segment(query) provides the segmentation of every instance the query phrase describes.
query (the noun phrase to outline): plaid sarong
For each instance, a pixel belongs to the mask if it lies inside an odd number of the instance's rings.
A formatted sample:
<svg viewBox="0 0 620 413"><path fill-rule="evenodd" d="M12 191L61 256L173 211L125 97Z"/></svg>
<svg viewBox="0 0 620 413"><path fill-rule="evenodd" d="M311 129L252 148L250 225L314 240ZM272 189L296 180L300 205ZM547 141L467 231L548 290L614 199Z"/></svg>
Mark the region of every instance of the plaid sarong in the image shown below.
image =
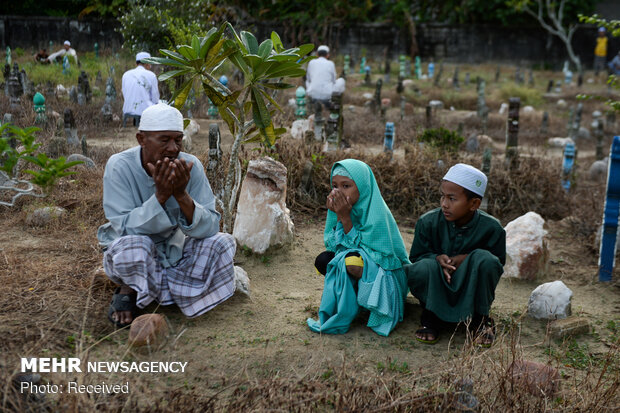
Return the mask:
<svg viewBox="0 0 620 413"><path fill-rule="evenodd" d="M175 267L163 268L157 259L158 254L154 243L149 236L131 235L120 237L111 244L104 254L103 263L106 274L114 283L127 285L137 292L137 306L143 308L154 300L163 305L176 304L187 317L195 317L201 315L232 296L235 290L235 283L233 261L237 243L230 234L218 233L211 237L203 239L187 238L183 250L183 257Z"/></svg>

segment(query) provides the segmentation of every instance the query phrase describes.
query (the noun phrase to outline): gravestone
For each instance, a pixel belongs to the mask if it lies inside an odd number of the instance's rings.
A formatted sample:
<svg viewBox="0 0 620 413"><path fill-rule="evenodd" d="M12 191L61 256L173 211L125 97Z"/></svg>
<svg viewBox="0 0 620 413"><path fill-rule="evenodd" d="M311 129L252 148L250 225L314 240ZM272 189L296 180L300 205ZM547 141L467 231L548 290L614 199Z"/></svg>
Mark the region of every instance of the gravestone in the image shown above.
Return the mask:
<svg viewBox="0 0 620 413"><path fill-rule="evenodd" d="M405 115L406 100L405 96L400 95L400 119L403 120Z"/></svg>
<svg viewBox="0 0 620 413"><path fill-rule="evenodd" d="M333 93L331 99L331 104L329 117L327 121L326 140L327 140L328 150L336 150L340 148L342 137L343 124L342 109L342 93Z"/></svg>
<svg viewBox="0 0 620 413"><path fill-rule="evenodd" d="M394 122L386 122L385 126L384 141L383 148L384 152L388 153L393 154L394 146L395 133L394 126Z"/></svg>
<svg viewBox="0 0 620 413"><path fill-rule="evenodd" d="M71 102L74 103L78 103L78 98L79 100L78 93L78 89L76 86L72 86L69 91L69 97Z"/></svg>
<svg viewBox="0 0 620 413"><path fill-rule="evenodd" d="M553 89L554 83L554 81L553 80L549 80L546 92L549 93L551 93Z"/></svg>
<svg viewBox="0 0 620 413"><path fill-rule="evenodd" d="M421 61L419 56L416 56L415 59L414 67L414 71L416 79L420 79L421 77Z"/></svg>
<svg viewBox="0 0 620 413"><path fill-rule="evenodd" d="M540 135L544 137L548 136L549 120L549 114L546 110L543 114L542 119L540 131Z"/></svg>
<svg viewBox="0 0 620 413"><path fill-rule="evenodd" d="M575 137L571 136L572 138L577 137L577 133L579 132L581 126L581 122L583 109L583 103L579 102L576 109L575 113L574 124L572 125L572 129L574 136Z"/></svg>
<svg viewBox="0 0 620 413"><path fill-rule="evenodd" d="M434 86L438 86L442 75L443 73L443 61L439 66L439 70L437 76L434 81Z"/></svg>
<svg viewBox="0 0 620 413"><path fill-rule="evenodd" d="M44 124L47 122L45 102L45 98L41 93L37 92L33 98L33 103L35 115L35 123L40 124Z"/></svg>
<svg viewBox="0 0 620 413"><path fill-rule="evenodd" d="M17 67L17 63L15 63L13 72L12 71L8 81L8 86L10 102L10 109L12 110L19 111L21 107L20 100L20 96L24 93L19 78L19 71Z"/></svg>
<svg viewBox="0 0 620 413"><path fill-rule="evenodd" d="M506 141L506 163L511 168L515 168L518 163L518 143L519 121L520 98L516 97L511 97L509 100L509 105L507 122Z"/></svg>
<svg viewBox="0 0 620 413"><path fill-rule="evenodd" d="M390 81L390 60L386 58L385 64L384 67L384 83L388 84Z"/></svg>
<svg viewBox="0 0 620 413"><path fill-rule="evenodd" d="M405 56L401 54L399 57L399 78L400 78L404 79L406 75L406 61Z"/></svg>
<svg viewBox="0 0 620 413"><path fill-rule="evenodd" d="M489 111L489 109L486 105L483 109L482 114L481 124L482 128L482 134L485 135L487 134L488 117Z"/></svg>
<svg viewBox="0 0 620 413"><path fill-rule="evenodd" d="M99 69L96 75L95 84L95 85L101 89L103 88L103 84L102 75L100 70Z"/></svg>
<svg viewBox="0 0 620 413"><path fill-rule="evenodd" d="M466 72L464 80L464 86L468 86L470 82L470 73L468 72Z"/></svg>
<svg viewBox="0 0 620 413"><path fill-rule="evenodd" d="M583 74L581 73L578 74L577 83L577 87L580 88L582 86L583 82Z"/></svg>
<svg viewBox="0 0 620 413"><path fill-rule="evenodd" d="M11 51L11 50L10 46L7 46L6 49L6 53L5 60L6 64L7 64L10 66L12 62Z"/></svg>
<svg viewBox="0 0 620 413"><path fill-rule="evenodd" d="M535 85L534 77L533 75L533 71L531 68L529 71L529 79L528 83L530 87L534 87Z"/></svg>
<svg viewBox="0 0 620 413"><path fill-rule="evenodd" d="M110 123L113 119L113 112L112 107L110 103L107 99L107 96L106 99L100 110L101 116L102 114L102 119L104 123Z"/></svg>
<svg viewBox="0 0 620 413"><path fill-rule="evenodd" d="M80 144L77 134L77 129L75 123L75 118L73 112L69 107L64 110L64 126L66 139L68 144L76 146Z"/></svg>
<svg viewBox="0 0 620 413"><path fill-rule="evenodd" d="M596 159L601 161L604 157L603 148L604 130L603 125L602 114L599 110L592 113L593 121L591 125L596 142Z"/></svg>
<svg viewBox="0 0 620 413"><path fill-rule="evenodd" d="M614 136L610 151L606 193L606 198L604 208L603 229L601 238L599 260L599 281L606 282L611 281L614 268L617 245L618 221L620 210L620 136Z"/></svg>
<svg viewBox="0 0 620 413"><path fill-rule="evenodd" d="M426 128L428 129L432 127L432 107L429 103L426 107L426 113L425 111L426 117L425 116L426 121Z"/></svg>
<svg viewBox="0 0 620 413"><path fill-rule="evenodd" d="M306 92L304 86L300 86L296 89L295 96L295 105L296 103L295 115L297 119L302 119L307 116L306 101Z"/></svg>
<svg viewBox="0 0 620 413"><path fill-rule="evenodd" d="M112 103L115 102L117 95L116 89L115 88L114 81L112 77L108 77L106 83L105 95L106 95L105 101L108 103Z"/></svg>
<svg viewBox="0 0 620 413"><path fill-rule="evenodd" d="M365 74L364 83L366 86L371 86L371 85L370 66L366 66L364 70Z"/></svg>
<svg viewBox="0 0 620 413"><path fill-rule="evenodd" d="M497 65L495 75L495 83L498 83L500 78L500 67L501 66Z"/></svg>
<svg viewBox="0 0 620 413"><path fill-rule="evenodd" d="M615 112L613 109L606 112L606 114L605 129L610 132L614 131L616 119Z"/></svg>
<svg viewBox="0 0 620 413"><path fill-rule="evenodd" d="M453 86L456 90L460 90L459 81L459 70L458 66L456 66L454 71L453 78Z"/></svg>
<svg viewBox="0 0 620 413"><path fill-rule="evenodd" d="M221 137L218 124L214 123L209 125L209 162L207 166L207 170L211 171L216 170L222 156L222 151L220 146L221 142Z"/></svg>
<svg viewBox="0 0 620 413"><path fill-rule="evenodd" d="M559 80L557 80L555 86L555 93L561 93L562 91L562 82Z"/></svg>
<svg viewBox="0 0 620 413"><path fill-rule="evenodd" d="M490 147L487 147L484 151L482 158L482 167L481 171L487 175L488 176L491 170L492 151Z"/></svg>
<svg viewBox="0 0 620 413"><path fill-rule="evenodd" d="M359 73L362 74L364 74L366 70L366 57L361 57Z"/></svg>
<svg viewBox="0 0 620 413"><path fill-rule="evenodd" d="M83 156L87 157L88 155L88 146L86 138L86 135L82 135L81 143L81 147Z"/></svg>
<svg viewBox="0 0 620 413"><path fill-rule="evenodd" d="M575 161L576 155L576 150L575 145L571 143L567 143L564 148L564 153L562 171L562 185L566 192L570 191L571 182L574 178Z"/></svg>
<svg viewBox="0 0 620 413"><path fill-rule="evenodd" d="M9 97L10 96L9 89L9 81L11 74L11 67L8 63L4 65L3 73L5 92L5 96Z"/></svg>
<svg viewBox="0 0 620 413"><path fill-rule="evenodd" d="M88 77L85 71L81 71L81 72L78 78L78 105L84 105L85 103L89 103L92 99L92 91L89 82Z"/></svg>
<svg viewBox="0 0 620 413"><path fill-rule="evenodd" d="M23 93L28 99L32 99L34 96L34 86L33 82L30 81L24 69L22 68L19 79L22 86Z"/></svg>
<svg viewBox="0 0 620 413"><path fill-rule="evenodd" d="M399 75L398 80L397 88L396 90L398 94L402 94L402 93L404 90L403 77Z"/></svg>
<svg viewBox="0 0 620 413"><path fill-rule="evenodd" d="M381 108L381 96L382 80L378 79L376 83L374 98L372 102L373 102L373 110L376 114Z"/></svg>
<svg viewBox="0 0 620 413"><path fill-rule="evenodd" d="M477 101L477 114L479 118L483 118L483 113L486 109L485 89L486 85L485 81L479 77L477 85L478 98Z"/></svg>

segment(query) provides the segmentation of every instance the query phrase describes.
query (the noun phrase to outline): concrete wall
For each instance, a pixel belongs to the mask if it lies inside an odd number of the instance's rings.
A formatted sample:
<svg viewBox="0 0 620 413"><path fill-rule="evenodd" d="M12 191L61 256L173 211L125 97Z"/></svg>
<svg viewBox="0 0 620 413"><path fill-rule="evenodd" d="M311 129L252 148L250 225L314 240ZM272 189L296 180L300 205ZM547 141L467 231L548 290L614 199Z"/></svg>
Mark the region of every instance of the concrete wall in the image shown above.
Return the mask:
<svg viewBox="0 0 620 413"><path fill-rule="evenodd" d="M54 43L53 50L48 50L50 53L61 48L64 41L69 40L78 53L88 50L93 52L94 42L98 43L101 51L104 48L118 50L122 44L122 36L113 30L119 25L114 21L90 20L80 20L68 18L39 16L34 17L12 16L0 16L0 43L3 49L8 45L12 48L20 47L26 49L31 49L44 47L48 49L50 40Z"/></svg>
<svg viewBox="0 0 620 413"><path fill-rule="evenodd" d="M505 28L497 26L460 26L436 24L420 24L417 28L417 40L422 58L467 63L500 62L525 65L544 64L557 68L568 58L563 43L538 26ZM58 49L64 40L69 39L78 52L92 51L94 43L98 42L101 49L119 49L122 43L122 36L115 31L119 24L115 21L85 20L51 17L0 16L0 44L4 49L8 44L12 47L32 48L47 47L50 40L54 41L54 50ZM357 63L362 54L381 61L386 54L394 60L400 54L408 54L410 42L407 30L384 24L360 24L355 26L332 25L330 38L318 42L329 44L335 54L350 54ZM573 47L587 68L592 65L596 28L585 26L578 29L573 38ZM275 30L282 34L284 29L265 23L257 23L252 28L259 39L268 37L271 31ZM609 60L620 50L620 38L610 38L608 53Z"/></svg>

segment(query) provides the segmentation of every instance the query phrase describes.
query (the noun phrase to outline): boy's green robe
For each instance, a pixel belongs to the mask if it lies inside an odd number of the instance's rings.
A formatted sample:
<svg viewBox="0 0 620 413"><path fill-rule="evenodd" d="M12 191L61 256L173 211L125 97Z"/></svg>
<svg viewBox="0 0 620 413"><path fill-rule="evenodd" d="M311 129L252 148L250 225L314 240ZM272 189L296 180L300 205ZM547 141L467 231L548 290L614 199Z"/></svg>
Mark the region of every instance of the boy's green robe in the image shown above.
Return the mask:
<svg viewBox="0 0 620 413"><path fill-rule="evenodd" d="M463 321L474 313L488 315L495 293L495 288L503 272L503 267L505 263L506 249L505 231L497 219L478 209L469 223L460 227L446 220L441 209L437 208L424 214L416 223L415 234L409 257L412 263L404 267L408 277L408 285L413 295L418 298L424 307L434 313L441 319L448 322L456 322ZM452 275L450 284L447 283L436 257L444 253L450 257L467 253L467 257Z"/></svg>

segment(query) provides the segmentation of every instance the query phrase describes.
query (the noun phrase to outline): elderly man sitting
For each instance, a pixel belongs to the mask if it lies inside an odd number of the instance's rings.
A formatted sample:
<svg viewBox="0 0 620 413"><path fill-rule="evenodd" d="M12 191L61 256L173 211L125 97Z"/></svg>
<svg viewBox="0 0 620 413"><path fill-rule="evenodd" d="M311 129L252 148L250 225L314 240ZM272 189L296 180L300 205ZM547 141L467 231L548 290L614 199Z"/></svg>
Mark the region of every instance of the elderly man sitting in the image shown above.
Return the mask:
<svg viewBox="0 0 620 413"><path fill-rule="evenodd" d="M112 156L107 163L103 179L103 204L105 215L109 222L100 227L97 235L100 243L105 249L103 261L105 272L112 281L120 285L115 291L108 313L108 318L119 327L129 325L135 317L136 307L143 308L154 300L163 305L176 304L187 317L199 316L232 296L235 290L233 259L236 248L235 240L231 235L218 232L220 216L215 209L215 199L201 163L195 156L182 152L183 117L177 109L161 103L149 107L143 112L136 137L139 145Z"/></svg>

